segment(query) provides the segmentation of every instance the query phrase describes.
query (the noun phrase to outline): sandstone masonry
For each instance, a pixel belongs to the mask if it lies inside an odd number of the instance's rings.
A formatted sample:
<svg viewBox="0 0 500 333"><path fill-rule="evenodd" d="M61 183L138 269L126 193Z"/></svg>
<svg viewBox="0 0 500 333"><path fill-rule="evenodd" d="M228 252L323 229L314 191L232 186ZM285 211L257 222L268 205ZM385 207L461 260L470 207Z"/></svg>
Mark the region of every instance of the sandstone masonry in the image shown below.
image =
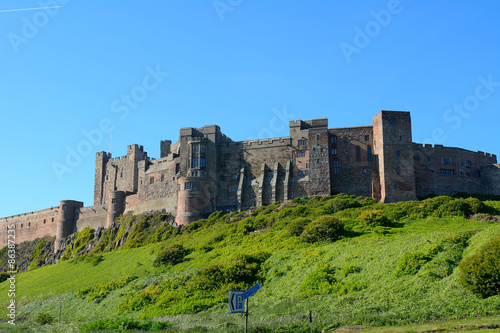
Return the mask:
<svg viewBox="0 0 500 333"><path fill-rule="evenodd" d="M7 225L16 224L17 243L47 235L56 236L56 251L60 249L62 240L69 235L86 227L109 227L119 215L129 212L142 213L154 211L165 211L175 215L177 225L185 225L204 217L217 210L228 211L242 210L304 196L324 196L341 193L374 197L382 202L410 201L429 194L450 195L460 192L500 195L500 166L495 155L439 145L416 144L412 140L410 113L401 111L381 111L373 119L371 126L328 128L328 119L297 120L289 122L290 136L246 141L234 141L223 134L218 126L212 125L199 128L182 128L177 143L168 140L160 141L160 159L149 158L142 145L127 146L127 156L113 158L110 153L100 152L96 154L94 193L94 206L84 208L82 202L65 200L55 207L0 219L0 247L7 245Z"/></svg>

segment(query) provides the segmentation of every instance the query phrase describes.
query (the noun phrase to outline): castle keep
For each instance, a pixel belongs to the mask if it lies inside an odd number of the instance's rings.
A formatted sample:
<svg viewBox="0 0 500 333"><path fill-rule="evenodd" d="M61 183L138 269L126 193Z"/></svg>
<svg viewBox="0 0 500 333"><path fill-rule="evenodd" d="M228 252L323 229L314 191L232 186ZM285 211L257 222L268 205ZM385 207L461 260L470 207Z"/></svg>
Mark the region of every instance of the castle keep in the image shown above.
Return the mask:
<svg viewBox="0 0 500 333"><path fill-rule="evenodd" d="M500 195L500 168L495 155L456 148L412 143L410 112L381 111L373 119L371 126L328 128L328 119L297 120L289 122L290 136L246 141L234 141L223 134L218 126L212 125L199 128L182 128L177 143L167 140L160 142L160 159L149 158L142 145L128 145L126 156L113 158L110 153L100 152L96 153L94 196L94 206L84 208L82 202L67 200L61 201L58 207L7 217L0 219L0 247L7 245L7 225L16 224L16 241L20 242L48 235L56 236L56 251L60 248L65 237L88 226L94 228L110 226L118 215L128 212L141 213L160 210L172 213L178 225L185 225L204 217L217 210L228 211L241 210L304 196L324 196L341 193L373 197L383 202L414 200L427 194L451 195L460 192Z"/></svg>

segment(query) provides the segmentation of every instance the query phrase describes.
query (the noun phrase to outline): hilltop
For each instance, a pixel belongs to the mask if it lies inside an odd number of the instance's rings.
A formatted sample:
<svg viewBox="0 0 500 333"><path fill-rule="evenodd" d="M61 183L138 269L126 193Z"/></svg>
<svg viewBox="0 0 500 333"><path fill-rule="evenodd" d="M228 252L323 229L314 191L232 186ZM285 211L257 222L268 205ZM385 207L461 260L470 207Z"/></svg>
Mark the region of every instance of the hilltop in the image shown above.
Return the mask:
<svg viewBox="0 0 500 333"><path fill-rule="evenodd" d="M33 329L51 331L82 330L125 322L130 326L154 327L161 320L164 330L170 332L238 332L242 330L243 315L227 313L228 290L244 290L259 281L263 286L250 300L250 324L253 332L309 332L308 311L312 311L315 331L329 331L349 325L360 331L370 328L421 324L435 321L465 319L459 326L495 329L500 317L500 295L487 296L474 293L462 283L459 264L500 235L500 201L465 197L437 197L395 204L383 204L369 198L341 194L333 197L300 198L247 211L229 213L215 212L210 217L181 228L171 226L173 217L163 214L137 215L127 214L118 218L112 228L95 230L87 228L72 236L61 251L50 260L51 239L38 240L25 247L34 249L25 265L29 270L17 275L17 330L24 332ZM57 317L61 303L63 324L34 325L35 319ZM0 303L7 305L7 282L0 283ZM488 317L481 321L473 317Z"/></svg>

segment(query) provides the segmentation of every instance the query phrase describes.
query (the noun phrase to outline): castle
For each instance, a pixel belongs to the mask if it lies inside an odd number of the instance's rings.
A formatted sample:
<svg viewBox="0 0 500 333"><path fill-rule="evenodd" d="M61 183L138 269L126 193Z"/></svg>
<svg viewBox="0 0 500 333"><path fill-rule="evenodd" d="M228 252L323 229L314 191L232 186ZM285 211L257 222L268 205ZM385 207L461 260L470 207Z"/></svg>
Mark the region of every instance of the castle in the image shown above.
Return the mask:
<svg viewBox="0 0 500 333"><path fill-rule="evenodd" d="M126 156L113 158L110 153L100 152L96 153L94 196L94 205L86 208L80 201L64 200L57 207L21 214L0 219L0 248L7 244L7 225L16 225L16 243L49 235L56 236L55 251L59 250L65 237L88 226L94 228L110 226L118 215L128 212L142 213L161 210L173 213L178 225L185 225L204 217L217 210L228 211L242 210L304 196L324 196L341 193L373 197L382 202L410 201L429 194L450 195L460 192L500 195L500 168L495 155L456 148L418 144L412 142L410 113L399 111L381 111L373 119L371 126L328 128L328 118L289 121L290 136L246 141L234 141L223 134L218 126L212 125L199 128L181 128L178 142L160 141L160 159L149 158L141 145L128 145Z"/></svg>

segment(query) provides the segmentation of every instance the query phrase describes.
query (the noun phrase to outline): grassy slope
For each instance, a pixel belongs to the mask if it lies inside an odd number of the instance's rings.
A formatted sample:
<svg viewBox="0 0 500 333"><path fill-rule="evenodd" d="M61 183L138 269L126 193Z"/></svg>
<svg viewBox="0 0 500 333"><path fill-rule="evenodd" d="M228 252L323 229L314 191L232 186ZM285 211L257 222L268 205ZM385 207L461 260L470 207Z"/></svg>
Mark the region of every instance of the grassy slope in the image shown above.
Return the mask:
<svg viewBox="0 0 500 333"><path fill-rule="evenodd" d="M74 296L77 290L132 274L139 275L137 283L147 285L160 277L193 270L214 262L224 262L233 254L265 250L273 254L266 263L267 270L262 289L250 299L252 325L264 327L295 326L295 332L307 330L306 314L311 310L315 314L315 329L345 325L402 325L439 319L454 319L500 313L500 296L481 299L471 295L457 284L457 268L439 278L429 273L443 271L446 260L456 255L456 249L442 250L415 275L396 276L395 271L404 254L425 249L429 243L440 244L452 234L471 232L467 247L459 256L472 254L483 244L500 232L500 224L466 219L459 217L407 220L387 235L369 233L353 238L347 238L334 243L328 242L312 244L301 243L298 238L285 236L287 230L274 230L242 236L237 223L227 224L219 223L156 245L106 253L102 262L95 266L83 261L77 263L65 262L20 274L17 283L17 300L22 303L18 316L33 318L42 308L56 315L60 301L63 305L63 318L67 321L84 321L95 318L113 318L122 298L121 294L127 287L113 291L101 302L89 304L87 300ZM211 326L216 332L233 331L242 324L242 315L227 314L227 302L196 314L171 315L162 317L177 324L178 329L186 329L198 326ZM339 269L335 276L340 285L360 284L366 287L359 291L349 290L345 293L322 294L306 297L299 291L307 276L327 262ZM159 249L175 242L194 250L183 263L167 269L160 269L152 267L152 260ZM6 304L7 284L0 285L0 304ZM358 267L360 271L347 275L340 272L348 266ZM211 251L202 250L205 245L213 245ZM136 318L140 313L128 313Z"/></svg>

